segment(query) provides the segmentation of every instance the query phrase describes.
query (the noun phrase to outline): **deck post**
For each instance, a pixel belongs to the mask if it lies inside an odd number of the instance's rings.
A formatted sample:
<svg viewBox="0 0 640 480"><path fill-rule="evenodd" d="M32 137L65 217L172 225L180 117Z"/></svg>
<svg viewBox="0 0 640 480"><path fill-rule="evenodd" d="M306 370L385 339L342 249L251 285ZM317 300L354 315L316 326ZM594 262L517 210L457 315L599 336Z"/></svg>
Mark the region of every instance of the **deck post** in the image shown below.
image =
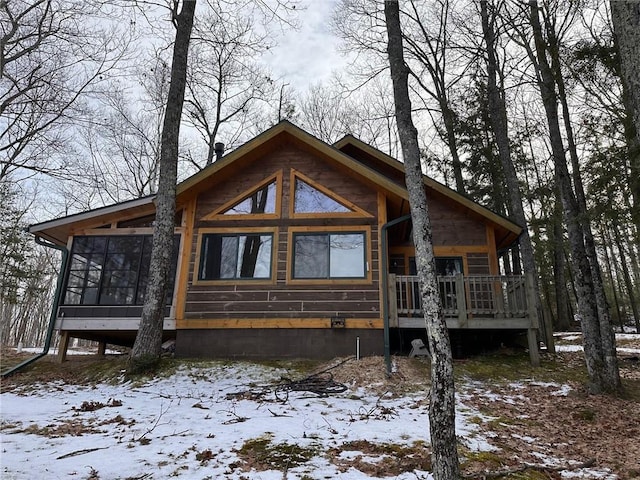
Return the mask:
<svg viewBox="0 0 640 480"><path fill-rule="evenodd" d="M540 367L540 357L538 345L537 333L537 329L529 328L527 331L527 336L530 359L531 365L535 367Z"/></svg>
<svg viewBox="0 0 640 480"><path fill-rule="evenodd" d="M68 347L69 346L70 336L68 331L62 331L61 334L58 349L58 362L63 363L66 359Z"/></svg>
<svg viewBox="0 0 640 480"><path fill-rule="evenodd" d="M456 292L456 307L458 311L458 319L460 327L466 327L468 324L468 316L466 306L466 295L464 278L463 274L456 274L455 278Z"/></svg>
<svg viewBox="0 0 640 480"><path fill-rule="evenodd" d="M499 276L499 280L493 282L494 292L493 290L494 308L496 313L496 317L505 318L508 312L506 311L503 293L503 285L501 280Z"/></svg>
<svg viewBox="0 0 640 480"><path fill-rule="evenodd" d="M102 341L101 340L98 344L97 356L104 356L106 351L106 342Z"/></svg>
<svg viewBox="0 0 640 480"><path fill-rule="evenodd" d="M393 328L397 328L399 324L397 306L397 295L396 278L396 274L392 274L388 274L387 296L387 300L389 305L389 309L388 313L389 317L389 327Z"/></svg>

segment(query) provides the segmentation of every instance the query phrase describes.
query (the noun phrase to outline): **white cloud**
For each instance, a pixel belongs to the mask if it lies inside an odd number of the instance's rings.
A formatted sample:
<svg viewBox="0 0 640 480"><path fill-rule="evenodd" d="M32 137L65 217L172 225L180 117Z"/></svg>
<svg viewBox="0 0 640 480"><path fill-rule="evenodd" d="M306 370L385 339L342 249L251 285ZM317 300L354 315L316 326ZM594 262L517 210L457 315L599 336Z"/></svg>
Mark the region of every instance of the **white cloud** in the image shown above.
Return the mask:
<svg viewBox="0 0 640 480"><path fill-rule="evenodd" d="M333 71L344 69L347 59L338 51L339 39L332 34L329 28L332 14L337 2L336 0L308 0L303 3L304 10L300 10L299 17L300 29L285 31L278 40L278 45L272 49L265 57L264 61L269 65L275 75L299 91L304 91L312 84L329 80Z"/></svg>

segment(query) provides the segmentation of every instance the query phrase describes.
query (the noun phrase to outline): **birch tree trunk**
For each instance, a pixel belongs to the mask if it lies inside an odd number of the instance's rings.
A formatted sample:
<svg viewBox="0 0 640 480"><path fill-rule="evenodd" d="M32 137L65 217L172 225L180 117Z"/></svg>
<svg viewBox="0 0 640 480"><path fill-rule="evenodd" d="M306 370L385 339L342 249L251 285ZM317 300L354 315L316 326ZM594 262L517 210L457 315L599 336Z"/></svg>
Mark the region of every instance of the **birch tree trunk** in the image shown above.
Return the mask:
<svg viewBox="0 0 640 480"><path fill-rule="evenodd" d="M487 60L487 84L488 104L491 124L508 190L511 214L515 221L524 228L519 240L524 270L533 274L536 297L536 309L545 342L550 351L555 352L552 325L546 324L542 313L538 276L533 247L527 226L520 189L515 168L512 161L508 133L507 115L504 97L504 92L499 89L497 81L498 62L495 50L495 28L490 19L487 0L481 0L480 5L483 35L485 40Z"/></svg>
<svg viewBox="0 0 640 480"><path fill-rule="evenodd" d="M444 318L436 276L435 261L432 242L432 233L418 146L417 131L412 120L408 83L409 69L404 60L398 0L385 0L385 15L388 38L388 52L394 95L397 125L405 164L405 180L408 192L413 225L413 236L415 247L417 270L431 358L431 390L429 412L432 453L432 474L436 480L458 480L460 476L455 429L455 390L453 376L453 364L449 336Z"/></svg>
<svg viewBox="0 0 640 480"><path fill-rule="evenodd" d="M629 138L629 149L631 172L631 189L634 201L633 217L639 236L640 234L640 3L636 0L613 0L610 2L611 8L611 13L621 65L621 76L625 99L625 106L635 128L635 138Z"/></svg>
<svg viewBox="0 0 640 480"><path fill-rule="evenodd" d="M173 242L175 222L175 201L177 174L179 131L185 93L188 51L196 4L196 0L184 0L179 14L177 0L172 13L176 31L173 54L171 76L161 142L158 191L156 197L156 215L147 289L139 328L131 354L129 365L129 373L135 373L155 367L160 358L164 318L171 261L173 253Z"/></svg>
<svg viewBox="0 0 640 480"><path fill-rule="evenodd" d="M616 363L614 350L614 359L610 358L611 351L604 351L600 320L598 314L592 277L591 266L587 258L582 227L580 221L581 215L571 182L571 178L567 165L557 109L557 99L553 74L546 56L547 53L539 17L537 0L529 0L530 20L533 31L537 59L538 83L548 123L553 160L556 171L556 179L561 195L564 219L567 228L571 253L571 262L582 329L585 360L589 376L589 389L591 393L600 393L604 391L618 392L621 385L619 375L607 375L614 372L606 365Z"/></svg>

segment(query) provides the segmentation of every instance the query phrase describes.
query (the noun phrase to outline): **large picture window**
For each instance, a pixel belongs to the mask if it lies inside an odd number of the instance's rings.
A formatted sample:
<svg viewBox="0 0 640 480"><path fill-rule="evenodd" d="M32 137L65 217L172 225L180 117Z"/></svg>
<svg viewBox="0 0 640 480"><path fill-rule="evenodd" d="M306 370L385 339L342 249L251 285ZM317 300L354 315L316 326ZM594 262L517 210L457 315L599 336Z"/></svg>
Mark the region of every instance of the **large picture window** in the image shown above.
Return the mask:
<svg viewBox="0 0 640 480"><path fill-rule="evenodd" d="M142 305L147 285L152 243L152 235L131 235L129 236L78 236L74 238L71 253L71 259L68 271L63 303L69 305ZM168 304L171 300L177 262L179 236L174 236L174 251L167 300Z"/></svg>
<svg viewBox="0 0 640 480"><path fill-rule="evenodd" d="M200 264L198 280L206 280L251 279L271 279L273 233L213 233L203 235L201 243Z"/></svg>
<svg viewBox="0 0 640 480"><path fill-rule="evenodd" d="M365 248L366 240L365 233L361 232L320 233L294 233L293 238L294 247L293 258L293 279L339 279L364 278L368 275L366 271Z"/></svg>

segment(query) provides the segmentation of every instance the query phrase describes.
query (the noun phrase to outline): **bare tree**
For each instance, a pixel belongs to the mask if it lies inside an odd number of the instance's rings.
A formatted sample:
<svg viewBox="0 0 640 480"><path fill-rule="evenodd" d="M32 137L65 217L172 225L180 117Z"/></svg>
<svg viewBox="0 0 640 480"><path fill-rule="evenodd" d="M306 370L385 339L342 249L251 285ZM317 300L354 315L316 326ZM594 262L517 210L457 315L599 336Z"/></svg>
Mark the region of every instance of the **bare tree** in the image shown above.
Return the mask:
<svg viewBox="0 0 640 480"><path fill-rule="evenodd" d="M169 83L170 67L160 53L156 51L150 54L141 53L137 65L129 80L137 82L141 86L133 91L128 82L116 81L109 82L109 90L91 105L93 122L79 125L76 140L83 154L79 161L85 170L86 174L73 179L74 191L71 195L82 194L86 197L94 197L93 203L104 205L155 193L157 189L161 137ZM180 159L184 162L185 153L181 150Z"/></svg>
<svg viewBox="0 0 640 480"><path fill-rule="evenodd" d="M187 92L185 121L193 125L204 139L207 150L206 166L215 160L215 143L222 141L220 129L224 128L224 143L231 148L245 139L248 127L255 125L261 102L267 103L274 95L274 83L269 73L258 61L259 57L271 47L269 32L258 27L256 19L262 15L261 7L252 1L231 3L217 0L209 2L209 7L204 15L195 22L187 79ZM198 164L199 168L203 168L205 164Z"/></svg>
<svg viewBox="0 0 640 480"><path fill-rule="evenodd" d="M529 17L534 37L537 64L538 82L547 118L557 181L562 199L564 219L567 227L571 252L571 263L581 321L586 364L590 379L589 387L591 392L598 393L605 391L617 392L621 387L615 348L615 340L611 327L606 318L599 317L591 267L586 253L583 227L581 222L584 218L572 187L571 178L567 165L557 109L557 98L553 73L547 57L547 52L540 22L537 0L529 0Z"/></svg>
<svg viewBox="0 0 640 480"><path fill-rule="evenodd" d="M511 150L508 132L507 113L504 97L504 91L500 90L497 78L499 70L498 61L495 49L495 29L494 22L497 15L490 14L487 0L481 0L480 5L482 28L486 47L487 67L487 91L490 120L507 186L511 214L515 221L523 226L527 225L517 174L511 158ZM552 351L554 350L553 333L550 325L545 325L540 300L537 269L532 242L527 228L525 228L519 239L521 253L525 271L533 273L538 302L537 308L543 329L545 341Z"/></svg>
<svg viewBox="0 0 640 480"><path fill-rule="evenodd" d="M13 172L21 172L14 180L40 173L55 175L62 173L69 166L63 152L69 139L71 125L85 118L81 100L94 93L108 72L112 72L126 51L129 35L123 28L120 32L108 18L108 11L99 4L61 0L15 0L0 2L0 10L3 16L0 47L0 180ZM102 22L95 22L100 15Z"/></svg>
<svg viewBox="0 0 640 480"><path fill-rule="evenodd" d="M614 0L610 1L611 9L611 15L614 27L621 66L621 77L623 85L624 102L635 131L635 136L633 131L629 132L629 153L631 169L630 181L631 190L634 201L633 217L639 237L640 235L640 3L632 0Z"/></svg>
<svg viewBox="0 0 640 480"><path fill-rule="evenodd" d="M36 346L43 340L47 325L50 300L52 295L56 271L54 264L57 256L49 250L34 245L25 230L26 224L25 216L33 201L23 201L28 197L21 189L21 184L5 179L0 182L0 344L6 345L22 343L29 346Z"/></svg>
<svg viewBox="0 0 640 480"><path fill-rule="evenodd" d="M457 121L457 114L451 100L452 90L461 79L463 70L452 53L455 45L452 36L454 31L451 19L452 6L450 0L438 0L431 2L409 0L403 14L404 27L402 32L405 51L405 61L412 67L411 74L414 80L411 93L415 101L414 111L425 112L436 128L438 135L445 145L449 157L456 190L464 194L463 164L461 158L455 129ZM360 73L361 84L367 84L381 72L388 68L383 37L380 33L384 31L384 22L380 0L342 0L334 18L334 28L344 40L349 49L367 57L366 65Z"/></svg>
<svg viewBox="0 0 640 480"><path fill-rule="evenodd" d="M340 91L318 84L314 84L309 89L306 94L299 103L299 115L302 125L309 131L325 142L332 143L348 132L350 123L348 120L350 108Z"/></svg>
<svg viewBox="0 0 640 480"><path fill-rule="evenodd" d="M412 119L408 80L410 71L404 60L399 4L397 0L385 0L385 14L388 36L388 53L394 92L397 125L405 163L405 180L408 192L413 225L413 236L416 252L416 260L431 360L431 389L429 413L434 479L439 480L458 480L460 476L455 429L455 395L452 354L447 328L443 313L437 279L432 240L432 231L421 166L417 132Z"/></svg>
<svg viewBox="0 0 640 480"><path fill-rule="evenodd" d="M568 151L572 167L573 186L579 210L583 213L582 229L584 236L585 248L591 267L594 292L601 325L611 325L609 307L605 292L601 269L596 249L596 245L591 226L591 220L587 214L588 210L584 184L582 178L581 167L575 137L565 80L560 57L562 28L557 26L557 17L562 18L565 25L571 25L569 19L575 17L577 8L573 9L571 5L559 10L558 5L549 5L544 11L545 27L547 38L547 49L551 60L550 65L552 69L557 89L557 96L562 108L562 116ZM605 339L613 332L602 331L603 343L608 345L612 340Z"/></svg>
<svg viewBox="0 0 640 480"><path fill-rule="evenodd" d="M176 29L169 90L162 134L155 225L149 271L149 280L138 332L131 352L129 371L133 373L155 367L160 357L164 316L168 286L169 273L173 251L175 212L179 135L186 85L188 53L195 12L196 0L184 0L179 11L179 1L173 2L172 19Z"/></svg>

